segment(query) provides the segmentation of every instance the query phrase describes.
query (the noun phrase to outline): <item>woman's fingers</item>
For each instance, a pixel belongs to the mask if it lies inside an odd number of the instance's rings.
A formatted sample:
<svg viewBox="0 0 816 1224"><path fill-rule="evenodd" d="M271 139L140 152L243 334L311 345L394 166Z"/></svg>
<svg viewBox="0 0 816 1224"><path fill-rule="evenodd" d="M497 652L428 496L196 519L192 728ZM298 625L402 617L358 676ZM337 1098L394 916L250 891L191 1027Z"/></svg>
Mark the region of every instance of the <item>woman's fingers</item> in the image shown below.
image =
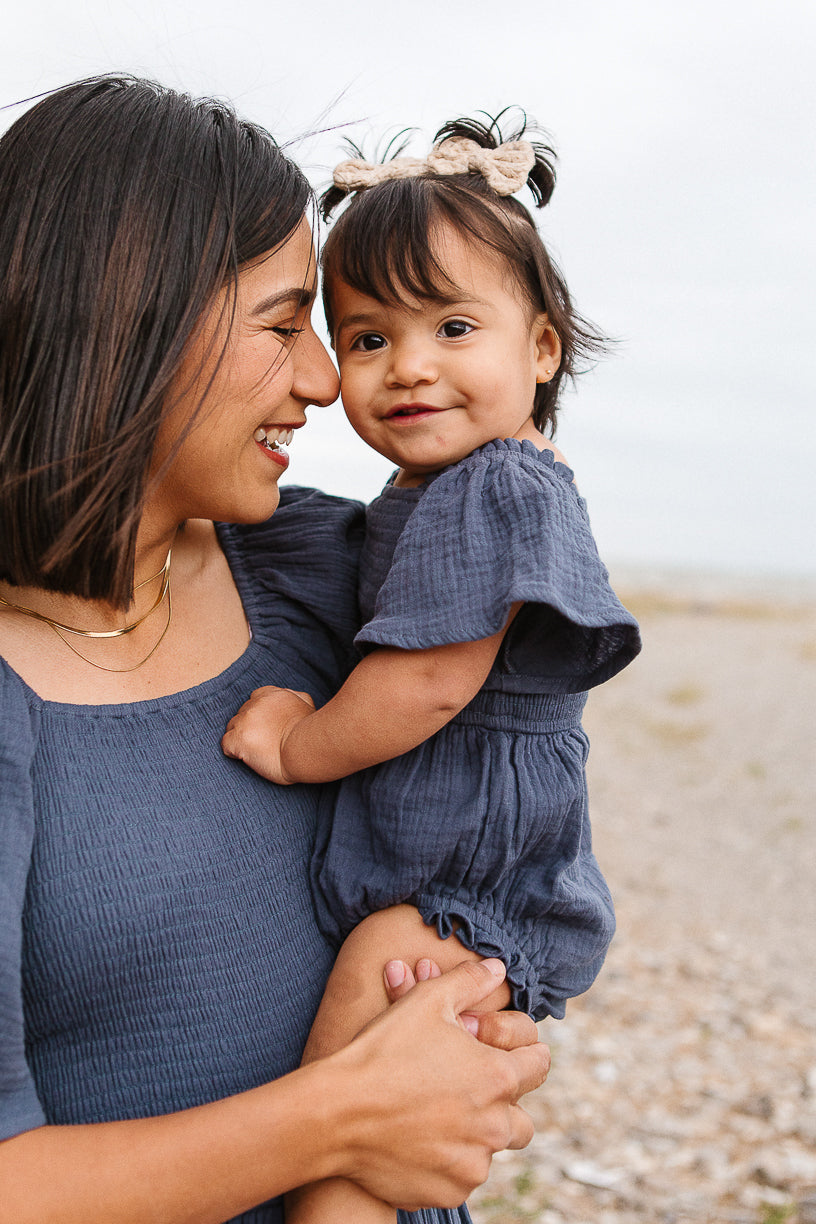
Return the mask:
<svg viewBox="0 0 816 1224"><path fill-rule="evenodd" d="M511 1082L507 1085L506 1098L514 1104L525 1094L541 1086L547 1078L550 1064L550 1049L538 1042L534 1023L518 1013L503 1013L508 1018L503 1021L498 1019L499 1013L495 1013L493 1020L486 1023L486 1033L497 1037L496 1050L507 1054L507 1069ZM505 978L505 967L499 959L490 958L477 962L464 962L431 983L436 997L449 1019L456 1020L490 995ZM479 1031L486 1020L486 1016L475 1017ZM489 1040L482 1043L489 1046L495 1044ZM516 1042L520 1034L522 1038L521 1045Z"/></svg>
<svg viewBox="0 0 816 1224"><path fill-rule="evenodd" d="M531 1117L518 1104L510 1109L510 1138L507 1144L507 1149L518 1150L525 1148L531 1141L534 1135L534 1127Z"/></svg>
<svg viewBox="0 0 816 1224"><path fill-rule="evenodd" d="M516 1080L509 1094L510 1100L515 1102L528 1093L537 1089L546 1081L550 1066L550 1051L546 1045L538 1043L534 1045L527 1045L508 1051L506 1057L511 1060Z"/></svg>
<svg viewBox="0 0 816 1224"><path fill-rule="evenodd" d="M538 1031L532 1018L524 1013L512 1011L486 1012L477 1016L477 1035L480 1041L497 1049L506 1050L513 1050L526 1045L536 1045L539 1040Z"/></svg>
<svg viewBox="0 0 816 1224"><path fill-rule="evenodd" d="M335 1172L355 1180L386 1201L408 1208L417 1204L447 1206L460 1202L487 1177L492 1153L505 1147L520 1149L529 1143L534 1130L528 1114L517 1105L521 1096L544 1083L549 1066L549 1051L535 1040L535 1029L528 1018L510 1013L485 1025L484 1040L473 1040L463 1031L458 1017L491 996L504 977L504 967L498 961L464 962L437 979L416 983L417 969L402 961L388 962L388 992L398 1000L334 1057L338 1065L347 1067L353 1087L350 1097L361 1102L352 1112L353 1128L346 1160Z"/></svg>
<svg viewBox="0 0 816 1224"><path fill-rule="evenodd" d="M465 1012L459 1015L460 1023L484 1044L499 1050L510 1051L525 1046L539 1046L539 1037L536 1025L532 1018L524 1013L513 1011L500 1011L477 1014ZM432 980L443 975L437 963L429 958L421 958L412 970L407 962L400 960L389 961L384 970L384 984L390 1002L395 1002L409 992L418 982ZM549 1069L549 1049L542 1045L540 1054L546 1062L545 1077Z"/></svg>
<svg viewBox="0 0 816 1224"><path fill-rule="evenodd" d="M489 958L481 961L463 962L441 977L437 985L437 997L446 1002L455 1017L470 1010L489 996L504 980L506 973L504 964L496 958Z"/></svg>

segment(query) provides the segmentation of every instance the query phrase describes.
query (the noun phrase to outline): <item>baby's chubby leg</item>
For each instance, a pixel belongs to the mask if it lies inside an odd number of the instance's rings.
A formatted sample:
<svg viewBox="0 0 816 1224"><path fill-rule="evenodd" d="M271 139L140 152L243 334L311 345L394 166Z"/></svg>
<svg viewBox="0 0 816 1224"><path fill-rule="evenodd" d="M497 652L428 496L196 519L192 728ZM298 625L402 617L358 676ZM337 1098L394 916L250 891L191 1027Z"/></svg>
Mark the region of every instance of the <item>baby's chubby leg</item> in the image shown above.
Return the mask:
<svg viewBox="0 0 816 1224"><path fill-rule="evenodd" d="M423 922L416 908L403 904L368 916L346 939L330 976L303 1057L304 1064L322 1058L347 1045L388 1003L381 967L393 958L418 966L418 977L423 976L422 961L434 962L444 973L464 961L480 959L477 954L466 949L454 938L444 940ZM350 1181L333 1180L305 1187L287 1197L287 1224L396 1224L396 1211L389 1205L374 1198ZM504 982L478 1010L499 1011L510 1003L510 990Z"/></svg>

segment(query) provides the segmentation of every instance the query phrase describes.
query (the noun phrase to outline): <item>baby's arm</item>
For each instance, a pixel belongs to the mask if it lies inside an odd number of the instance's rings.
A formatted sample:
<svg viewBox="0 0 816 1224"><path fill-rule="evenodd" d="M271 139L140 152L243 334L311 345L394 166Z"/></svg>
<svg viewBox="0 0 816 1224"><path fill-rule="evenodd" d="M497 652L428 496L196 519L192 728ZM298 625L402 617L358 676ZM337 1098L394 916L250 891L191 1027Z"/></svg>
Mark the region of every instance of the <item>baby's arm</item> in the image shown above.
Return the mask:
<svg viewBox="0 0 816 1224"><path fill-rule="evenodd" d="M226 755L242 760L255 771L279 783L332 781L415 748L445 725L474 697L488 676L504 635L520 605L514 605L503 629L486 639L416 650L381 647L365 657L333 699L317 711L308 695L271 687L257 689L229 723L221 744Z"/></svg>
<svg viewBox="0 0 816 1224"><path fill-rule="evenodd" d="M304 1064L326 1057L352 1040L363 1027L386 1007L388 1002L382 978L382 964L395 957L410 965L417 964L418 976L422 978L421 962L434 963L444 972L467 960L482 959L453 939L442 940L433 928L427 927L413 906L401 905L368 916L349 936L342 947L326 987L303 1057ZM396 1224L396 1213L393 1208L370 1195L355 1184L337 1179L305 1187L287 1197L287 1224ZM499 1011L510 1002L509 988L504 982L476 1011Z"/></svg>

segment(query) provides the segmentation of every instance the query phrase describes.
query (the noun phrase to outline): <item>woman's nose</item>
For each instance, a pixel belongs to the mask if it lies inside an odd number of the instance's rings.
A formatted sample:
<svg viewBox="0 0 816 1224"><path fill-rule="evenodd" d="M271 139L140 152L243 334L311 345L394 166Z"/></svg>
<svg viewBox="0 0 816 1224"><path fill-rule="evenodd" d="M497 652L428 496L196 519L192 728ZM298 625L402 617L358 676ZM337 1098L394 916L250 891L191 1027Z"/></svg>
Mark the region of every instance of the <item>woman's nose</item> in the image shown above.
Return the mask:
<svg viewBox="0 0 816 1224"><path fill-rule="evenodd" d="M420 343L392 344L390 364L386 376L386 384L393 387L402 386L410 387L420 384L432 384L438 379L438 367L433 355L428 346Z"/></svg>
<svg viewBox="0 0 816 1224"><path fill-rule="evenodd" d="M312 330L300 337L293 354L297 362L297 366L294 393L308 403L327 407L338 398L340 390L339 376L326 348Z"/></svg>

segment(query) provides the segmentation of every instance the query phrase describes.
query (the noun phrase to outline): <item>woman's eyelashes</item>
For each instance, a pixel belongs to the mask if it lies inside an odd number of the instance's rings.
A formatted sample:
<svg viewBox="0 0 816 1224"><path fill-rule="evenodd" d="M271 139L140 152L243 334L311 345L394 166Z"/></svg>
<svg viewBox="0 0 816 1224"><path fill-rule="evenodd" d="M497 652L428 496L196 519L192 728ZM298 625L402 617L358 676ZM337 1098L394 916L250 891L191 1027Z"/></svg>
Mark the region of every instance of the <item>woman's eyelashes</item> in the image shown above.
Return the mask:
<svg viewBox="0 0 816 1224"><path fill-rule="evenodd" d="M273 314L259 324L263 330L270 332L285 342L294 339L308 329L310 319L311 309L299 309L293 314Z"/></svg>
<svg viewBox="0 0 816 1224"><path fill-rule="evenodd" d="M284 339L288 339L300 335L305 329L305 325L301 326L297 326L293 323L284 325L274 325L269 329L276 335Z"/></svg>

